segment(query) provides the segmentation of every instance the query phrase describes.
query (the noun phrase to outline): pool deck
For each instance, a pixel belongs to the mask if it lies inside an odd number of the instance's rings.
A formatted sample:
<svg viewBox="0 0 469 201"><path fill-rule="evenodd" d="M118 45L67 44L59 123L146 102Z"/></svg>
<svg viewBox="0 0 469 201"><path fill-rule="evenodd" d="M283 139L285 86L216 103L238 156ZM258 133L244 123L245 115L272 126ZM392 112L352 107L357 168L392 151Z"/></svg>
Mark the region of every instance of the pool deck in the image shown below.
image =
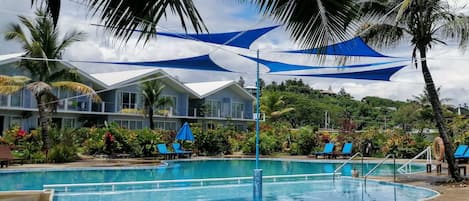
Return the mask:
<svg viewBox="0 0 469 201"><path fill-rule="evenodd" d="M459 184L451 184L439 185L434 183L442 182L448 180L447 168L445 164L442 165L442 173L438 174L434 171L431 173L419 173L408 175L398 175L397 182L431 189L440 193L442 195L429 200L436 201L461 200L467 200L469 197L469 177L466 177L466 181ZM54 168L67 168L90 167L133 167L155 165L160 165L162 161L151 159L112 159L92 158L88 158L76 162L57 164L35 164L13 165L5 169L0 169L0 173L3 170L15 170L37 168L41 169ZM341 161L346 161L346 159L319 159L303 156L289 156L264 157L266 158L288 160L302 160L323 162L326 161L332 161L336 162ZM192 159L218 159L223 158L227 159L234 158L252 158L251 156L239 155L227 155L220 157L196 157ZM372 179L387 181L392 181L392 177L369 177ZM365 158L366 162L378 162L383 159L378 158ZM396 163L403 163L407 161L406 159L397 159ZM467 170L469 170L469 164L459 164L466 166ZM425 163L425 160L420 160L419 163ZM359 162L358 158L355 162Z"/></svg>

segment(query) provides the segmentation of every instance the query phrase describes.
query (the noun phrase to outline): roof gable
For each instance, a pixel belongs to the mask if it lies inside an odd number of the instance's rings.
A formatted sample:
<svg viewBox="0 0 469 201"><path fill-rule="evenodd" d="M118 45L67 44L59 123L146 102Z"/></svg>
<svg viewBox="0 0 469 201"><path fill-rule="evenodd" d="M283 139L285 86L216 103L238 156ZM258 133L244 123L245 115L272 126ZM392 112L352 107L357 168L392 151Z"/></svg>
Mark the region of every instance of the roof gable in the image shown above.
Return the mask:
<svg viewBox="0 0 469 201"><path fill-rule="evenodd" d="M187 83L185 84L186 86L194 91L202 98L203 98L207 97L227 88L231 88L232 89L237 93L249 99L254 100L256 99L249 93L237 84L236 82L231 80L232 81L219 81L207 82Z"/></svg>

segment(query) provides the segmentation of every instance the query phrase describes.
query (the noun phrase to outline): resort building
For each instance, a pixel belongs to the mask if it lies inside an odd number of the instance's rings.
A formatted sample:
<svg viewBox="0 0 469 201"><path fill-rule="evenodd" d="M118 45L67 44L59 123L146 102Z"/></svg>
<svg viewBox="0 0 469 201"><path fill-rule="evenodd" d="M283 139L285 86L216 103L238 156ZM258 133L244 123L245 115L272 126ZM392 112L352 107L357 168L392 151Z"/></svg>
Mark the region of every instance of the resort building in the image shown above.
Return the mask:
<svg viewBox="0 0 469 201"><path fill-rule="evenodd" d="M168 130L176 130L185 122L198 122L207 127L213 127L219 125L230 125L238 129L243 130L247 128L247 123L253 121L253 103L256 99L234 81L201 82L197 83L182 83L161 69L145 69L125 70L116 72L86 73L70 63L61 61L57 63L57 68L69 68L76 69L83 83L95 89L103 101L99 103L93 102L89 96L83 96L67 90L59 89L54 89L55 94L60 100L57 112L52 115L52 125L58 128L71 128L101 126L106 122L115 122L123 127L131 129L140 129L148 127L148 120L143 113L143 99L141 95L139 81L151 79L159 79L165 86L162 96L172 98L173 105L162 108L155 108L156 112L153 120L157 128ZM29 91L25 89L17 93L0 96L0 130L4 130L16 124L27 130L38 128L38 119L36 102ZM8 55L0 55L0 75L28 75L16 67L20 54L12 54Z"/></svg>

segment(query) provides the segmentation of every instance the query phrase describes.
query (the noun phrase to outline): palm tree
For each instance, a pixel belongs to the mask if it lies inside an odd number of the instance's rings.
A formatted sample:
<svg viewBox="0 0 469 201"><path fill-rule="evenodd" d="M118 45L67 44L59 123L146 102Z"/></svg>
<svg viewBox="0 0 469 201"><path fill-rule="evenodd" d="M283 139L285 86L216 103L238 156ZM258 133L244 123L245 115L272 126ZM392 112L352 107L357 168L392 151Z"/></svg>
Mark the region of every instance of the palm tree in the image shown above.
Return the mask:
<svg viewBox="0 0 469 201"><path fill-rule="evenodd" d="M389 15L386 20L378 22L369 22L364 24L364 28L369 30L362 36L366 41L376 45L392 45L400 41L405 37L410 37L413 48L412 59L413 57L416 66L419 62L425 83L426 95L432 107L435 121L442 139L445 145L445 154L451 175L451 177L458 181L463 180L457 170L455 159L453 153L453 147L449 138L447 128L442 109L440 99L427 63L427 52L436 44L445 44L444 39L449 38L459 40L459 44L462 48L469 38L467 31L469 28L469 18L465 15L461 13L453 13L447 1L437 0L398 0L383 0L366 4L362 7L370 10L387 12L402 3L401 9L394 12Z"/></svg>
<svg viewBox="0 0 469 201"><path fill-rule="evenodd" d="M154 130L154 121L153 123L154 109L156 108L169 106L174 104L171 98L169 97L161 97L161 95L165 86L164 84L157 80L151 80L142 83L141 90L144 100L144 104L145 112L148 116L150 129Z"/></svg>
<svg viewBox="0 0 469 201"><path fill-rule="evenodd" d="M291 107L285 108L285 104L284 97L279 93L274 91L274 92L267 93L262 95L261 100L261 111L265 112L269 119L273 121L277 120L278 118L287 113L294 110L295 109Z"/></svg>
<svg viewBox="0 0 469 201"><path fill-rule="evenodd" d="M48 135L49 114L57 110L58 98L53 92L53 88L62 88L81 93L91 95L94 101L100 101L100 99L92 88L78 82L73 82L78 80L78 75L75 70L67 68L58 68L57 62L49 61L49 59L61 59L64 50L74 42L81 40L83 33L74 31L66 34L60 41L58 31L53 25L51 17L43 10L36 11L37 18L33 21L27 18L19 16L22 25L26 27L29 34L28 36L23 28L18 24L10 24L5 36L5 40L15 40L22 44L23 49L25 52L24 57L35 58L39 60L23 59L18 63L18 67L28 73L30 77L0 75L0 94L11 94L19 91L23 89L29 90L33 95L37 103L38 112L44 151L48 150L50 146Z"/></svg>

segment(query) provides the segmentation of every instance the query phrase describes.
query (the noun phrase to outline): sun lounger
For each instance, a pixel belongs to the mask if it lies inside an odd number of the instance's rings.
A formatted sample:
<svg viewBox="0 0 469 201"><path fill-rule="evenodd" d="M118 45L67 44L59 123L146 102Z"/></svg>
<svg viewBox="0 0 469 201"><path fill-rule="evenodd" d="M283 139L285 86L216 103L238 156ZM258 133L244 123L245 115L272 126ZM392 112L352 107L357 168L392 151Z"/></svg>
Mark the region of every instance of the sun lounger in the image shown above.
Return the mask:
<svg viewBox="0 0 469 201"><path fill-rule="evenodd" d="M182 156L180 155L184 156L186 155L190 158L193 152L188 150L184 150L182 149L180 144L178 143L173 143L172 145L175 152L178 156Z"/></svg>
<svg viewBox="0 0 469 201"><path fill-rule="evenodd" d="M3 166L8 167L9 163L14 160L14 158L11 153L9 146L5 145L0 145L0 168L3 168Z"/></svg>
<svg viewBox="0 0 469 201"><path fill-rule="evenodd" d="M334 144L332 143L328 143L326 144L325 144L323 152L317 152L313 154L315 155L317 159L318 157L319 156L324 156L324 158L327 156L331 156L333 153L334 148Z"/></svg>
<svg viewBox="0 0 469 201"><path fill-rule="evenodd" d="M168 151L166 145L164 144L157 144L157 148L159 152L160 155L164 156L165 159L172 159L177 155L173 152Z"/></svg>
<svg viewBox="0 0 469 201"><path fill-rule="evenodd" d="M463 158L466 152L468 152L465 150L467 150L469 146L467 145L459 145L456 150L454 154L454 156L456 159Z"/></svg>
<svg viewBox="0 0 469 201"><path fill-rule="evenodd" d="M353 144L351 143L345 143L342 149L342 152L337 154L337 155L345 157L346 156L350 156L348 157L352 156L352 150Z"/></svg>

